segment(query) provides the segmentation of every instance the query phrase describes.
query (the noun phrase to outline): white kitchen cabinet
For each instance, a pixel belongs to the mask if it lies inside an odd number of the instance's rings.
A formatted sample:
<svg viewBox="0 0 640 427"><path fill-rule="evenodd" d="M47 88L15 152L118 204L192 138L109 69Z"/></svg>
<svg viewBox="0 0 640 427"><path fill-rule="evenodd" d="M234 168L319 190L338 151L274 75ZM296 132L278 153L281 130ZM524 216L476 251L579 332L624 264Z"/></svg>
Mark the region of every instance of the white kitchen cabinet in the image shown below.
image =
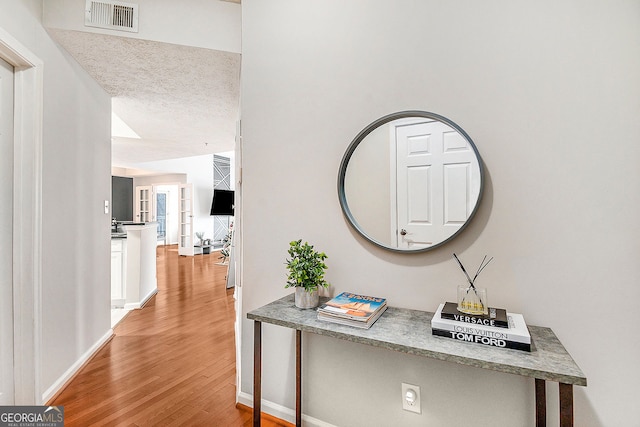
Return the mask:
<svg viewBox="0 0 640 427"><path fill-rule="evenodd" d="M112 238L111 243L111 308L120 308L124 307L126 298L126 270L127 258L126 254L127 242L126 238Z"/></svg>

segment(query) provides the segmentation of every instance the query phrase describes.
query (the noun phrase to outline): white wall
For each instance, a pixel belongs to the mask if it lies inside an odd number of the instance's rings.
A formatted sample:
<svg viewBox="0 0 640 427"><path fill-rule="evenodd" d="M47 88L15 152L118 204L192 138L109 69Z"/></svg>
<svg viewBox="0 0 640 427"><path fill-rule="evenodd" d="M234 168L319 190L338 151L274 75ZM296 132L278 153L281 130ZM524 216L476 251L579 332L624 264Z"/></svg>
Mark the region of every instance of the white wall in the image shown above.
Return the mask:
<svg viewBox="0 0 640 427"><path fill-rule="evenodd" d="M366 230L370 238L387 246L392 246L392 235L391 230L397 228L392 225L391 214L391 159L390 126L386 124L371 132L358 146L349 160L345 175L345 197L352 215L362 230Z"/></svg>
<svg viewBox="0 0 640 427"><path fill-rule="evenodd" d="M3 2L0 17L0 26L44 62L44 83L42 193L42 338L39 350L43 364L35 371L40 373L38 393L45 401L73 370L75 364L108 335L110 330L110 282L109 233L110 215L103 212L104 200L110 200L110 100L106 93L63 51L50 39L41 24L42 2L34 0Z"/></svg>
<svg viewBox="0 0 640 427"><path fill-rule="evenodd" d="M169 43L240 53L241 45L240 37L241 15L241 8L239 4L222 1L192 0L178 2L171 0L136 0L131 2L139 5L139 33L115 32L122 36ZM45 22L46 27L114 35L114 31L84 26L85 0L46 0L44 4L46 9Z"/></svg>
<svg viewBox="0 0 640 427"><path fill-rule="evenodd" d="M640 417L635 390L640 379L640 336L634 330L636 301L640 300L640 228L636 217L640 207L640 144L636 143L640 132L640 5L637 1L569 0L563 2L433 1L243 0L242 145L243 240L242 245L243 320L247 312L290 292L284 289L286 248L290 239L305 238L329 255L327 277L337 293L344 290L386 296L391 305L433 311L441 301L455 299L455 288L463 279L450 255L455 251L469 264L479 263L485 253L496 258L479 279L488 289L492 305L523 313L528 323L552 327L587 376L589 386L575 388L576 426L634 425ZM432 111L453 120L471 135L485 163L487 176L484 199L471 225L454 241L425 254L401 255L378 249L354 234L343 218L335 191L339 162L349 142L365 125L388 113L409 109ZM475 426L534 425L533 380L404 355L322 337L305 335L304 413L335 425L464 425L472 412ZM294 333L269 324L264 328L263 399L294 409ZM244 319L242 331L241 391L252 393L252 323ZM401 411L400 382L421 385L424 398L422 415ZM548 386L549 426L557 425L557 388Z"/></svg>
<svg viewBox="0 0 640 427"><path fill-rule="evenodd" d="M155 185L169 183L187 183L187 173L177 173L175 174L152 175L144 176L134 176L134 186L142 186Z"/></svg>

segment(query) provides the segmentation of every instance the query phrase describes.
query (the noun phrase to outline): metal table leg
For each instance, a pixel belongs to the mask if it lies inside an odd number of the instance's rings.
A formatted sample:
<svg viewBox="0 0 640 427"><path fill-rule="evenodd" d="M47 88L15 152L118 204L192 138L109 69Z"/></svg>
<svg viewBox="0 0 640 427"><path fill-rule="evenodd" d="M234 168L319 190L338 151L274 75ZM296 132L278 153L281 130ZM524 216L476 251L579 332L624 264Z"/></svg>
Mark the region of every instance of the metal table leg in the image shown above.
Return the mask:
<svg viewBox="0 0 640 427"><path fill-rule="evenodd" d="M254 321L254 370L253 393L253 427L260 427L261 423L261 367L262 363L261 356L261 321Z"/></svg>
<svg viewBox="0 0 640 427"><path fill-rule="evenodd" d="M536 427L546 427L546 384L545 380L535 378L535 391L536 413Z"/></svg>
<svg viewBox="0 0 640 427"><path fill-rule="evenodd" d="M573 416L573 386L570 384L559 383L559 392L560 414L560 427L573 427L574 423Z"/></svg>
<svg viewBox="0 0 640 427"><path fill-rule="evenodd" d="M296 426L301 427L302 423L302 330L296 330Z"/></svg>

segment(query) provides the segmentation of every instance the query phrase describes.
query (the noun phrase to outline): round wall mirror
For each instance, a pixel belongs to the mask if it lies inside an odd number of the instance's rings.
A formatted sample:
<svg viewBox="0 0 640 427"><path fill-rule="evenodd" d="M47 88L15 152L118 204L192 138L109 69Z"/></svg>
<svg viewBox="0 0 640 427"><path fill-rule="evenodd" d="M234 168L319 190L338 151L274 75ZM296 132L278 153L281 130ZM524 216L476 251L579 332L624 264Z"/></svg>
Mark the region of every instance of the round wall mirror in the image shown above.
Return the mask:
<svg viewBox="0 0 640 427"><path fill-rule="evenodd" d="M338 179L338 194L343 213L355 230L372 243L389 250L403 252L423 252L439 246L455 237L466 227L478 208L483 190L483 166L477 149L470 137L451 120L433 113L418 111L405 111L391 114L376 120L361 131L350 144L341 162Z"/></svg>

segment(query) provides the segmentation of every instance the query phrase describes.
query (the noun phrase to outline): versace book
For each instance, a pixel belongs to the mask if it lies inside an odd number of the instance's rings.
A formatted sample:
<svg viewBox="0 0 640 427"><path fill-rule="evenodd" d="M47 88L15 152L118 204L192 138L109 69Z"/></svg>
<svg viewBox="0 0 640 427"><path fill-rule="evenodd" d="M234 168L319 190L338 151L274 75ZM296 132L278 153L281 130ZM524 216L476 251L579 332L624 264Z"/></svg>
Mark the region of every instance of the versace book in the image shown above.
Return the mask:
<svg viewBox="0 0 640 427"><path fill-rule="evenodd" d="M445 302L442 310L441 317L444 319L448 319L473 324L478 324L486 326L490 326L508 328L508 324L507 313L505 309L488 307L488 315L473 315L460 312L457 308L457 304L452 302Z"/></svg>

